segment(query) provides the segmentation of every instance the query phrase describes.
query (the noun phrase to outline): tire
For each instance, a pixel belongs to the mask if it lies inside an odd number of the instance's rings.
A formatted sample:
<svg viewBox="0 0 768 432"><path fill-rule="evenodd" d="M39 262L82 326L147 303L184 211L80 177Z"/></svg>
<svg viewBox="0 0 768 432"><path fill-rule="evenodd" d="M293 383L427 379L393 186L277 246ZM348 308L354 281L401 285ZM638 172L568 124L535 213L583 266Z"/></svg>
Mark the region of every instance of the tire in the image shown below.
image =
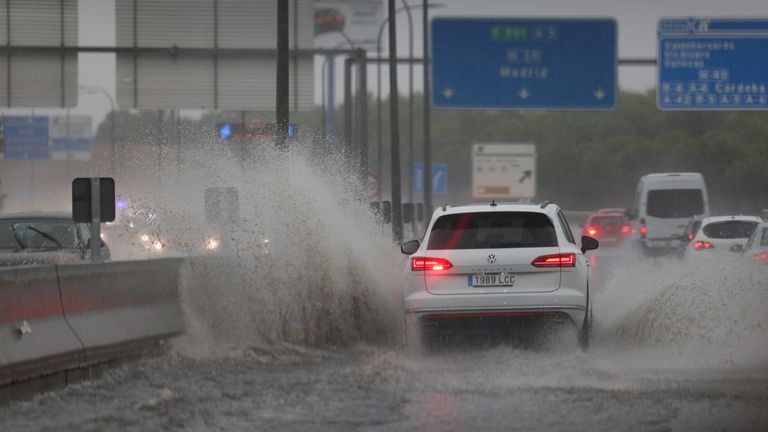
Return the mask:
<svg viewBox="0 0 768 432"><path fill-rule="evenodd" d="M587 289L587 309L584 321L581 327L578 332L578 343L579 347L582 352L586 352L589 350L592 336L593 324L593 319L592 308L590 299L589 294L589 286Z"/></svg>

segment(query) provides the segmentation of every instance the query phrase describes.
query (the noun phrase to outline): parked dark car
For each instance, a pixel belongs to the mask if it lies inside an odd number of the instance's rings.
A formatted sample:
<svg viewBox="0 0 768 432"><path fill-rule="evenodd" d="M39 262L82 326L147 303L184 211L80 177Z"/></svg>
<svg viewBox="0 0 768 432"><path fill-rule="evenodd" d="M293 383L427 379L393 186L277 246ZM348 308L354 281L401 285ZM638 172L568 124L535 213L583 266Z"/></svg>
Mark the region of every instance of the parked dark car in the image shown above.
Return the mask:
<svg viewBox="0 0 768 432"><path fill-rule="evenodd" d="M74 222L70 213L36 212L0 214L0 266L9 266L43 264L63 264L90 261L90 231L87 224ZM110 260L110 252L106 244L102 240L102 257L106 260Z"/></svg>

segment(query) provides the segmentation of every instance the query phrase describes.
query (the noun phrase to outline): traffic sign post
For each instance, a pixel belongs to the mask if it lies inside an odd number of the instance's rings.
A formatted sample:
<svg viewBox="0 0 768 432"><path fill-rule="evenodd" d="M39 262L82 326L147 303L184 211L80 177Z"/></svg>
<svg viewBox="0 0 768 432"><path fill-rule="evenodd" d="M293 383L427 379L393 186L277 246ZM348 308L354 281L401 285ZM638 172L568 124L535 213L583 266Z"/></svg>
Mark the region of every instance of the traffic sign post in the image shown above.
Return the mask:
<svg viewBox="0 0 768 432"><path fill-rule="evenodd" d="M658 108L664 110L768 110L768 19L739 20L735 19L678 18L660 20L658 28L658 78L657 101Z"/></svg>
<svg viewBox="0 0 768 432"><path fill-rule="evenodd" d="M115 184L113 178L75 178L72 183L72 205L73 221L78 222L90 223L90 237L91 262L98 262L102 261L100 225L101 222L110 222L115 220Z"/></svg>
<svg viewBox="0 0 768 432"><path fill-rule="evenodd" d="M447 164L443 163L431 163L432 194L437 195L443 195L447 194ZM414 193L424 193L424 173L424 168L422 163L415 163L413 166L413 172L412 176L413 182L413 189Z"/></svg>
<svg viewBox="0 0 768 432"><path fill-rule="evenodd" d="M432 102L436 108L537 109L578 109L607 110L615 107L617 96L617 27L614 19L501 19L437 18L432 21Z"/></svg>

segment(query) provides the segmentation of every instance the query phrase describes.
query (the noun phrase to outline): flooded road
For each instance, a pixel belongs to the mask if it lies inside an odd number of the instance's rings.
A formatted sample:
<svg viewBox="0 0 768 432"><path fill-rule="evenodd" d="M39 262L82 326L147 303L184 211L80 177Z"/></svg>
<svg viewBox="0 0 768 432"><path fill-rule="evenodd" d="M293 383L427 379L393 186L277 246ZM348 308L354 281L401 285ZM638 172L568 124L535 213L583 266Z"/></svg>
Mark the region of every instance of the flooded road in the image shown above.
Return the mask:
<svg viewBox="0 0 768 432"><path fill-rule="evenodd" d="M738 292L721 285L707 286L676 261L639 263L627 269L619 264L629 259L630 249L605 249L594 260L596 279L604 282L596 290L596 336L590 352L579 352L568 330L535 345L515 340L452 344L432 352L406 353L396 343L363 341L342 347L327 346L315 348L289 343L266 344L243 341L201 351L194 349L202 341L191 334L176 342L167 355L126 364L98 379L0 407L0 431L126 431L171 430L194 431L223 430L364 430L387 431L409 430L450 431L474 430L719 431L755 431L768 429L768 357L765 346L766 320L764 275L746 271L727 276L738 283Z"/></svg>
<svg viewBox="0 0 768 432"><path fill-rule="evenodd" d="M590 430L700 430L765 430L768 420L768 375L765 370L624 370L620 363L632 355L614 356L598 347L591 353L525 350L502 345L488 350L450 351L424 357L404 355L398 351L371 347L337 350L309 350L284 348L279 356L255 352L213 361L198 361L172 356L141 361L110 372L101 380L77 385L0 409L2 431L65 430L91 431L206 430L383 430L545 430L549 431Z"/></svg>

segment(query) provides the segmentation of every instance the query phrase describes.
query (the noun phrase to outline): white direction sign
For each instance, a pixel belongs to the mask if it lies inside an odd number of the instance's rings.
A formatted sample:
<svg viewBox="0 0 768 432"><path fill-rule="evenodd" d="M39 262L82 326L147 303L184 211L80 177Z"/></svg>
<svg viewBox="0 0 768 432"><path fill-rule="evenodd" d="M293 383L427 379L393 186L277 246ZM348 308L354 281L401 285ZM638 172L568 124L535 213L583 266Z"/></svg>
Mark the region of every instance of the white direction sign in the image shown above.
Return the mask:
<svg viewBox="0 0 768 432"><path fill-rule="evenodd" d="M472 178L474 198L493 198L523 200L533 199L536 194L536 150L534 144L484 143L473 144L472 160L473 166Z"/></svg>

